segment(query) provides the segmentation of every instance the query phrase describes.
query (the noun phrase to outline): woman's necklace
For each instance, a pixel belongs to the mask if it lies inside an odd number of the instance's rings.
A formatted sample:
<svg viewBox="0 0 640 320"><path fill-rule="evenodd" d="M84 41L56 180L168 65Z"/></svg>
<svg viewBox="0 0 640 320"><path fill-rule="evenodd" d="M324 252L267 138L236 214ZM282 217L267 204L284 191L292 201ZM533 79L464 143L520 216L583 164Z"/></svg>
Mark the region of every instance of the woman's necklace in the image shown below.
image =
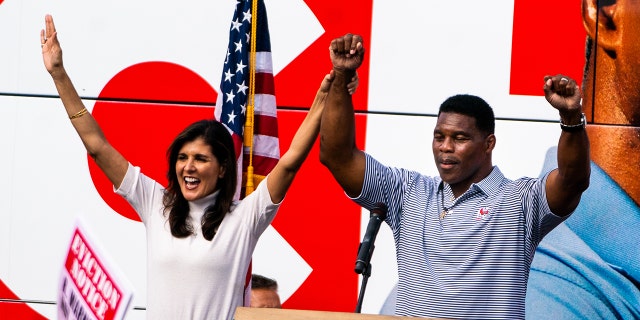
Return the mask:
<svg viewBox="0 0 640 320"><path fill-rule="evenodd" d="M446 207L445 205L444 192L444 188L442 188L441 193L441 198L443 210L440 214L439 218L441 219L439 220L443 220L452 210L451 210L454 205L453 205L450 207Z"/></svg>

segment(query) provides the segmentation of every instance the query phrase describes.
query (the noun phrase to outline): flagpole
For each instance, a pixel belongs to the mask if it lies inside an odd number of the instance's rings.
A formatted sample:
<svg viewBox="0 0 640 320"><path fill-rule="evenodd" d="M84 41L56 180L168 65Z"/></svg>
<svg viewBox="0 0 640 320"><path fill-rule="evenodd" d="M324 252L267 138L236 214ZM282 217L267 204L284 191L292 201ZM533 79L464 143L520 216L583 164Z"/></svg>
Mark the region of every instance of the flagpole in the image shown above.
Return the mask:
<svg viewBox="0 0 640 320"><path fill-rule="evenodd" d="M245 188L245 197L255 190L253 175L253 152L254 120L255 98L255 83L256 61L257 18L258 14L258 0L252 0L251 21L251 33L250 38L251 42L249 56L250 56L249 71L250 75L249 82L249 91L247 113L245 122L244 139L244 145L249 148L249 163L247 167L247 174Z"/></svg>

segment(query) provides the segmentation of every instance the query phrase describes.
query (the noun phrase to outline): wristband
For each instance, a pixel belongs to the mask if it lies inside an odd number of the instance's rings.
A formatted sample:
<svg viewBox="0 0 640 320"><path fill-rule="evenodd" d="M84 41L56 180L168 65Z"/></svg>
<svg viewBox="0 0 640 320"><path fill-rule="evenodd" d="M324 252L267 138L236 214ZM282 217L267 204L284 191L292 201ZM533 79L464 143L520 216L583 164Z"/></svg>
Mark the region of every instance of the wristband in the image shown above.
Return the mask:
<svg viewBox="0 0 640 320"><path fill-rule="evenodd" d="M581 119L579 124L571 125L564 124L560 118L560 126L563 131L568 132L576 132L584 130L586 126L587 120L586 122L586 117L584 113L581 114Z"/></svg>

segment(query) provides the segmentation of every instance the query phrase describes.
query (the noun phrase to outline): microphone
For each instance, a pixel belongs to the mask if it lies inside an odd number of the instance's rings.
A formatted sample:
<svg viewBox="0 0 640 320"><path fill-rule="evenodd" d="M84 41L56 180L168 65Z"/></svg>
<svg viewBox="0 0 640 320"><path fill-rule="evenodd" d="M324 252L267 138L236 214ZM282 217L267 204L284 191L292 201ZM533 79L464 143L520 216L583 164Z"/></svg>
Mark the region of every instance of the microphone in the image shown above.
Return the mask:
<svg viewBox="0 0 640 320"><path fill-rule="evenodd" d="M368 268L374 249L374 242L381 224L386 217L387 211L387 207L384 203L376 202L370 212L370 218L363 240L360 244L356 262L355 271L357 274L361 274Z"/></svg>

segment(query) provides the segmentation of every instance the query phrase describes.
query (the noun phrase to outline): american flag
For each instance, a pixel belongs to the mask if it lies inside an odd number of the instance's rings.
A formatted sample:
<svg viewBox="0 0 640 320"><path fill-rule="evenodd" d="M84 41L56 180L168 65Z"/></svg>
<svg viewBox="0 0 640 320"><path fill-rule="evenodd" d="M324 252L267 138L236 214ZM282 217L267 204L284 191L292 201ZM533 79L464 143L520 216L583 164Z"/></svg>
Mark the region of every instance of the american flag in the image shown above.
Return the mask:
<svg viewBox="0 0 640 320"><path fill-rule="evenodd" d="M254 187L271 171L280 157L275 94L270 41L266 10L263 0L238 0L231 24L228 46L215 113L216 118L230 130L235 143L238 162L239 181L242 181L241 188L237 188L236 199L242 198L253 191L251 187L246 188L248 179ZM252 38L255 38L255 61L252 60ZM252 35L252 23L256 23L254 30Z"/></svg>

